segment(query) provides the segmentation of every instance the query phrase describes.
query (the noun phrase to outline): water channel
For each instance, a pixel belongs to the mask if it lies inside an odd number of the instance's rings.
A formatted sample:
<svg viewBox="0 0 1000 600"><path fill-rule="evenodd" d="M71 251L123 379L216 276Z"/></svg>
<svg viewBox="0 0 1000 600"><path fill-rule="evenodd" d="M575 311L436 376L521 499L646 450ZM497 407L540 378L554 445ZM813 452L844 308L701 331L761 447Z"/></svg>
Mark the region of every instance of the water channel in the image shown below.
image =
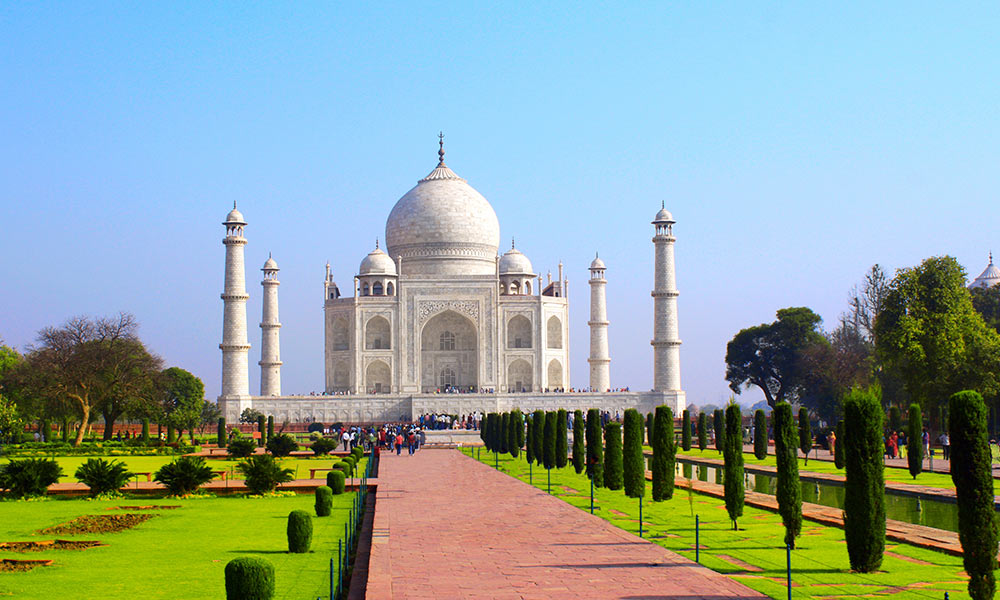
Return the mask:
<svg viewBox="0 0 1000 600"><path fill-rule="evenodd" d="M887 490L886 497L886 518L956 532L958 528L957 506L953 503L894 494ZM830 484L801 481L802 493L802 501L842 509L845 493L844 487ZM693 473L697 480L723 485L723 469L712 466L677 462L676 467L676 475L690 479ZM774 496L776 492L776 476L747 472L745 482L746 490Z"/></svg>

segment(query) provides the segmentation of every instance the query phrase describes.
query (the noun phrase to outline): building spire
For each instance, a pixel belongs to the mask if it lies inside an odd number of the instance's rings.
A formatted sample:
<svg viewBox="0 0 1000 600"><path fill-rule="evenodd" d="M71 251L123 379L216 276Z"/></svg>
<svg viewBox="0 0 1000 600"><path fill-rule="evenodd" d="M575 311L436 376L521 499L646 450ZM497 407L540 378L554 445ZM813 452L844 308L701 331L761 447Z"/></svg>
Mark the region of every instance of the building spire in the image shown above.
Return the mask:
<svg viewBox="0 0 1000 600"><path fill-rule="evenodd" d="M444 156L445 152L443 148L443 139L444 137L443 132L439 132L439 152L438 150L439 162L438 167L442 167L446 166L444 162Z"/></svg>
<svg viewBox="0 0 1000 600"><path fill-rule="evenodd" d="M512 237L511 248L513 251L515 248L515 244L514 237Z"/></svg>
<svg viewBox="0 0 1000 600"><path fill-rule="evenodd" d="M990 251L989 254L989 264L992 265L993 263L992 251Z"/></svg>
<svg viewBox="0 0 1000 600"><path fill-rule="evenodd" d="M377 236L375 247L376 245L376 250L380 249L379 248L379 239Z"/></svg>

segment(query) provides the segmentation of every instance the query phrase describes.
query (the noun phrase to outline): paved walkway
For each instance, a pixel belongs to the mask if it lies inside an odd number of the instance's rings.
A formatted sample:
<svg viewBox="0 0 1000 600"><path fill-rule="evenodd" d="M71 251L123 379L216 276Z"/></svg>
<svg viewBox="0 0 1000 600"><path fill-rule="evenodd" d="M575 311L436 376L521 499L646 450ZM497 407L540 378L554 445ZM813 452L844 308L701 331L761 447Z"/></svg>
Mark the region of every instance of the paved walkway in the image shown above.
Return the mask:
<svg viewBox="0 0 1000 600"><path fill-rule="evenodd" d="M403 598L412 599L491 598L499 599L570 598L684 599L766 598L743 585L615 527L605 521L452 450L423 449L413 456L382 454L366 597L373 599Z"/></svg>

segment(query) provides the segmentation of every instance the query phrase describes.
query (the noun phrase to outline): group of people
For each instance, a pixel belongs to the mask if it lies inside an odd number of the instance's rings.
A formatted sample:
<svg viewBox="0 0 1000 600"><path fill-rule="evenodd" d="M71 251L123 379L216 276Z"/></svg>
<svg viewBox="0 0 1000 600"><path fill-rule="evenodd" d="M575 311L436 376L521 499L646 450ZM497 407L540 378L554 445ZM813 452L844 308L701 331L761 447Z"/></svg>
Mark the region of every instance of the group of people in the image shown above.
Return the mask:
<svg viewBox="0 0 1000 600"><path fill-rule="evenodd" d="M412 456L426 441L424 430L414 424L387 424L379 428L377 435L378 448L391 452L395 450L397 456L401 454L403 448L407 447L408 455Z"/></svg>
<svg viewBox="0 0 1000 600"><path fill-rule="evenodd" d="M431 413L422 414L418 418L419 429L442 430L450 429L455 430L478 430L480 426L483 416L481 412L464 415L437 414Z"/></svg>

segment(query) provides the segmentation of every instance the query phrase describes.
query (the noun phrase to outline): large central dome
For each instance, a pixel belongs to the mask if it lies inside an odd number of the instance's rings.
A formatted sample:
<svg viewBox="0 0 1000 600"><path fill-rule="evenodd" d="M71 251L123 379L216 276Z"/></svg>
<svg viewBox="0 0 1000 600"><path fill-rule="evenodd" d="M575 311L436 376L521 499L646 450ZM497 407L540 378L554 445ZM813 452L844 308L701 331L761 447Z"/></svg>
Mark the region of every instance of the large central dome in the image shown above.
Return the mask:
<svg viewBox="0 0 1000 600"><path fill-rule="evenodd" d="M438 153L442 157L437 167L399 200L391 211L386 224L385 237L388 254L391 258L402 257L401 275L425 274L430 275L495 275L500 236L497 216L488 201L464 180L443 163L443 150Z"/></svg>

